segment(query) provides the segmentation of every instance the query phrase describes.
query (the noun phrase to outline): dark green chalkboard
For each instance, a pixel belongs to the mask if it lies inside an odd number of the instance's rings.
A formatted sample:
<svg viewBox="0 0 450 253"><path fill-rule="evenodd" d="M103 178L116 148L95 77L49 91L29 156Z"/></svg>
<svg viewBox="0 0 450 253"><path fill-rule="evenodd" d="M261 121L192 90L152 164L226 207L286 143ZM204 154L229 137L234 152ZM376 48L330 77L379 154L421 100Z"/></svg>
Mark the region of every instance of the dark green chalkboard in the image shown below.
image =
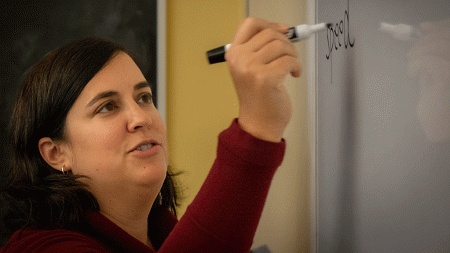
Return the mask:
<svg viewBox="0 0 450 253"><path fill-rule="evenodd" d="M8 165L8 147L6 139L10 113L15 96L26 71L35 63L49 52L58 47L81 38L92 36L110 39L126 46L138 56L142 63L142 70L148 81L153 85L152 89L156 95L156 58L157 26L157 2L153 0L57 0L26 1L22 0L2 1L2 9L0 17L0 166L0 184L5 183L5 177Z"/></svg>

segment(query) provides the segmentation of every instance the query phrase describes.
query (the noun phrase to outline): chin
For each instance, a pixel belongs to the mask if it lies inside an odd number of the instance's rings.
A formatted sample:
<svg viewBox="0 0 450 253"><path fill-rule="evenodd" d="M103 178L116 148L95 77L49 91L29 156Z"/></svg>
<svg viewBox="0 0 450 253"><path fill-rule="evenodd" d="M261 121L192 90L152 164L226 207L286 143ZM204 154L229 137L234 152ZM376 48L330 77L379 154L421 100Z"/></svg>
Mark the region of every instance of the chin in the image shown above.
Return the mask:
<svg viewBox="0 0 450 253"><path fill-rule="evenodd" d="M155 185L162 185L166 177L167 173L167 165L163 164L165 165L151 166L146 166L140 169L140 170L136 175L135 179L139 184L152 186Z"/></svg>

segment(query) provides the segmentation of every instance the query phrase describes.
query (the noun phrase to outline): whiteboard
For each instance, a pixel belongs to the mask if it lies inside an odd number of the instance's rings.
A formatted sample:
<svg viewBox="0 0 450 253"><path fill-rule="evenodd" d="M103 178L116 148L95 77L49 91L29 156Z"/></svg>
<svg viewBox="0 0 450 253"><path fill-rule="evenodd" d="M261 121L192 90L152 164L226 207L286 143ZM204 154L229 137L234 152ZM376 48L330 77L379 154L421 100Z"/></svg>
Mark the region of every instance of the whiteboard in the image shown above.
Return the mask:
<svg viewBox="0 0 450 253"><path fill-rule="evenodd" d="M315 0L316 22L331 22L332 26L326 32L316 35L316 164L316 252L450 252L450 0ZM400 39L399 35L378 30L383 22L394 25L405 24L413 31L409 38ZM426 22L434 22L435 27Z"/></svg>

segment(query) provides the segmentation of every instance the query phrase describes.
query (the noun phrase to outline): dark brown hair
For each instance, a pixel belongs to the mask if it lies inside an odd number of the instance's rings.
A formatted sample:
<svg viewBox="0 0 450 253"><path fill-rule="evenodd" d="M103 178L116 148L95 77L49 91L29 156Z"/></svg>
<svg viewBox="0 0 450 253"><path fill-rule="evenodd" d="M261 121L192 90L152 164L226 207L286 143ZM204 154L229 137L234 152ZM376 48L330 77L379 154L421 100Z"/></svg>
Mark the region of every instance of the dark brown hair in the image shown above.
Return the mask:
<svg viewBox="0 0 450 253"><path fill-rule="evenodd" d="M11 118L10 127L11 164L9 184L1 191L1 200L3 207L3 217L8 237L13 232L25 227L30 227L43 229L62 228L70 229L83 222L87 213L91 211L98 211L99 207L95 198L89 191L86 185L77 180L80 176L71 174L65 175L48 165L41 156L38 147L39 140L44 137L49 137L54 141L65 140L64 130L66 117L70 109L87 83L120 51L124 52L136 59L125 47L107 40L96 38L88 38L79 41L73 42L48 54L33 67L26 76L16 98ZM173 178L169 167L166 179L161 190L162 200L158 198L153 205L161 205L176 214L177 198L177 192Z"/></svg>

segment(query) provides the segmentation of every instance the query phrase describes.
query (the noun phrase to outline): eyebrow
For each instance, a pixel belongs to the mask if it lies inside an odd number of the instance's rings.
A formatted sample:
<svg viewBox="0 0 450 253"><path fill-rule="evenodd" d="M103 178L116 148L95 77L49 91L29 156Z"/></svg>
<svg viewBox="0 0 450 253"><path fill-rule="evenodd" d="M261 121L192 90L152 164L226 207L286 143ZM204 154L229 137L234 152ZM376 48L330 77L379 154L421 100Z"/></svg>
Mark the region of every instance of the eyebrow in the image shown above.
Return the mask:
<svg viewBox="0 0 450 253"><path fill-rule="evenodd" d="M147 81L144 81L140 82L134 86L134 89L135 91L143 88L149 87L151 88L149 83Z"/></svg>
<svg viewBox="0 0 450 253"><path fill-rule="evenodd" d="M97 95L88 103L86 107L89 107L96 103L98 101L105 98L116 96L118 95L118 92L116 91L104 91L106 92L102 92ZM150 87L150 85L147 81L143 81L138 83L134 86L134 91L138 90L143 88Z"/></svg>
<svg viewBox="0 0 450 253"><path fill-rule="evenodd" d="M101 93L100 93L93 98L87 105L86 107L89 107L96 103L98 101L105 98L112 97L118 95L118 92L114 91L106 91Z"/></svg>

